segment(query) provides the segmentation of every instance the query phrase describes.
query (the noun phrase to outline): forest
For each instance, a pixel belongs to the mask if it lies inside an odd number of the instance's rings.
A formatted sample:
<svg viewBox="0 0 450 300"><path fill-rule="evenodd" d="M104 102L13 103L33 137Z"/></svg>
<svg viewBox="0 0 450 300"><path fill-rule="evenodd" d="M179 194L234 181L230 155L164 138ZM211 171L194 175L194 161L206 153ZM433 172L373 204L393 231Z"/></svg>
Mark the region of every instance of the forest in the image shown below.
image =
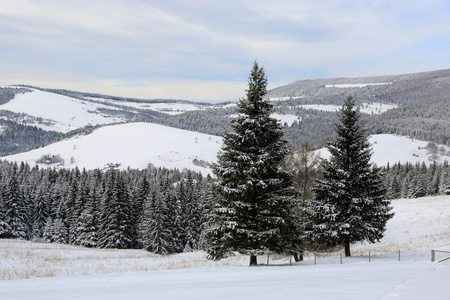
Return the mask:
<svg viewBox="0 0 450 300"><path fill-rule="evenodd" d="M195 250L202 248L201 231L208 209L208 186L212 179L208 176L204 178L201 174L187 170L171 170L149 166L143 170L116 170L113 165L105 170L92 170L40 168L23 164L0 162L0 238L34 240L103 248L144 248L152 252L164 254Z"/></svg>

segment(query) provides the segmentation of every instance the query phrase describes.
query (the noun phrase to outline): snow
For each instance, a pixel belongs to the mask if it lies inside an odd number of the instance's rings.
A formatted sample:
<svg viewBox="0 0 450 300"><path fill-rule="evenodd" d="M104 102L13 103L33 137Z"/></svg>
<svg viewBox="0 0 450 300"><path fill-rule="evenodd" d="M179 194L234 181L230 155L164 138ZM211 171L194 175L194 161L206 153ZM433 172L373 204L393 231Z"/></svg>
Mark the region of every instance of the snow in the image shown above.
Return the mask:
<svg viewBox="0 0 450 300"><path fill-rule="evenodd" d="M286 97L272 97L267 99L270 101L284 101L294 99L301 99L306 97L304 96L296 96L292 97L288 96Z"/></svg>
<svg viewBox="0 0 450 300"><path fill-rule="evenodd" d="M298 116L291 114L285 114L273 113L272 112L271 117L277 119L283 126L286 122L288 126L292 126L292 124L296 121L301 121L301 117L300 119ZM240 115L238 114L231 114L227 116L230 118L236 118Z"/></svg>
<svg viewBox="0 0 450 300"><path fill-rule="evenodd" d="M283 126L286 122L288 126L292 126L292 124L296 121L300 121L298 116L290 114L280 114L274 113L270 116L278 120Z"/></svg>
<svg viewBox="0 0 450 300"><path fill-rule="evenodd" d="M107 106L83 100L52 93L36 90L31 92L22 94L17 94L14 99L0 106L0 109L12 111L18 113L24 113L32 116L39 117L54 124L52 127L38 126L44 129L49 129L63 132L67 132L87 125L108 124L121 121L121 119L103 115L96 110L99 108L112 108Z"/></svg>
<svg viewBox="0 0 450 300"><path fill-rule="evenodd" d="M409 138L407 137L388 134L380 134L378 135L372 135L369 137L369 141L373 146L373 154L371 160L373 162L379 166L384 166L388 163L391 165L397 163L404 163L409 162L414 164L424 162L428 165L432 163L434 159L439 163L443 163L445 160L450 161L450 155L448 157L449 147L442 145L437 145L439 149L442 146L446 153L438 153L437 157L433 158L429 150L424 148L428 145L428 142ZM330 155L327 149L323 148L317 151L319 151L321 157L327 159Z"/></svg>
<svg viewBox="0 0 450 300"><path fill-rule="evenodd" d="M21 241L0 240L0 274L12 274L12 278L0 281L0 299L294 299L390 299L439 299L450 299L448 280L450 273L450 262L430 262L430 249L450 250L450 196L412 199L399 199L392 202L394 216L388 223L385 237L378 243L370 245L352 245L352 257L343 259L342 265L337 253L318 258L315 266L311 254L303 261L289 266L289 261L283 258L273 258L269 266L247 267L248 256L238 256L217 262L206 260L203 251L164 256L155 255L142 250L91 249L66 245L44 244ZM265 263L265 257L258 257L259 263ZM399 248L402 253L400 262L397 257ZM370 264L367 254L369 250L372 254ZM428 231L429 238L424 235Z"/></svg>
<svg viewBox="0 0 450 300"><path fill-rule="evenodd" d="M369 83L351 84L335 84L325 85L325 88L360 88L364 87L371 86L388 85L393 83L391 82L385 82L381 83Z"/></svg>
<svg viewBox="0 0 450 300"><path fill-rule="evenodd" d="M305 109L316 110L328 112L338 112L341 107L342 106L334 105L327 105L313 104L309 104L307 105L300 105L296 106Z"/></svg>
<svg viewBox="0 0 450 300"><path fill-rule="evenodd" d="M150 163L158 167L176 168L181 169L186 168L205 173L210 173L210 169L194 165L193 160L196 159L211 163L216 161L217 153L223 141L220 137L149 123L127 123L129 124L112 125L99 128L90 134L62 141L31 151L8 156L1 158L10 161L25 161L31 165L35 164L38 159L47 154L55 155L59 154L64 160L64 167L74 167L90 169L103 168L109 163L120 163L122 168L145 168Z"/></svg>
<svg viewBox="0 0 450 300"><path fill-rule="evenodd" d="M363 103L360 107L360 112L366 114L380 114L392 109L399 107L395 104L391 104L379 103L370 102L372 103ZM331 105L310 104L306 105L302 105L296 106L305 109L317 110L321 111L332 112L336 112L340 110L341 106L335 105Z"/></svg>
<svg viewBox="0 0 450 300"><path fill-rule="evenodd" d="M139 109L147 109L164 113L171 115L176 115L181 114L185 112L198 110L202 110L209 106L202 105L198 105L186 103L167 103L163 102L159 103L137 102L125 101L115 100L93 97L86 97L86 99L96 101L100 100L103 102L119 105L126 106Z"/></svg>

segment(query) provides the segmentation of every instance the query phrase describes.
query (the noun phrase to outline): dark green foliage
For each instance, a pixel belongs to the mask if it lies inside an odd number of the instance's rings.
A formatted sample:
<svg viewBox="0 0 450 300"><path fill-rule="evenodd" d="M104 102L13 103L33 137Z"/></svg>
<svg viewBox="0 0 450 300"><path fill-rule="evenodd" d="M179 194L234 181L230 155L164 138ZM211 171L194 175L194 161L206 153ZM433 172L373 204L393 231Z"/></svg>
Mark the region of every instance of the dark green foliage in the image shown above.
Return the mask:
<svg viewBox="0 0 450 300"><path fill-rule="evenodd" d="M208 254L211 259L220 259L227 256L230 251L237 251L251 256L251 264L256 263L255 257L265 251L271 251L279 253L296 253L301 246L299 235L297 219L292 213L293 208L297 205L292 186L292 175L279 169L288 152L287 141L283 139L283 129L276 119L271 118L272 106L268 101L263 99L266 92L267 81L264 70L255 61L248 82L247 99L241 99L238 105L239 116L231 122L232 131L225 134L222 149L218 156L218 162L214 167L214 173L219 178L215 188L217 193L212 210L211 223L205 236L209 244Z"/></svg>
<svg viewBox="0 0 450 300"><path fill-rule="evenodd" d="M389 202L385 200L385 191L379 169L370 164L371 152L371 146L367 139L365 131L360 121L359 111L355 106L354 100L350 96L344 103L339 115L339 121L336 125L336 139L329 144L327 148L331 154L330 160L324 160L322 166L323 179L317 181L314 190L314 200L307 211L310 223L309 238L314 242L325 243L330 246L341 245L345 247L346 256L350 256L350 243L365 240L372 242L379 240L383 235L387 221L393 216L390 212Z"/></svg>
<svg viewBox="0 0 450 300"><path fill-rule="evenodd" d="M4 156L24 152L47 145L62 139L64 134L57 132L43 130L34 126L28 126L12 121L0 119L0 126L3 127L0 134L0 156ZM13 113L0 110L0 116L19 119L21 116L17 116Z"/></svg>
<svg viewBox="0 0 450 300"><path fill-rule="evenodd" d="M14 164L0 161L0 238L12 238L33 239L32 231L34 228L34 238L43 237L47 242L67 243L90 247L142 248L138 234L143 218L143 204L151 193L157 191L164 203L164 210L167 215L166 231L170 233L170 242L167 248L168 253L178 253L187 250L200 250L199 242L204 220L202 211L205 195L201 192L207 189L200 173L189 171L170 170L151 166L143 170L134 170L130 169L125 171L109 170L105 172L98 170L87 171L76 168L72 170L61 169L57 171L53 168L39 169L22 163L19 168ZM176 195L175 190L179 188L183 191ZM147 206L151 207L153 202L147 202Z"/></svg>
<svg viewBox="0 0 450 300"><path fill-rule="evenodd" d="M158 254L168 254L172 252L174 242L172 233L170 230L169 216L170 212L168 211L167 204L168 200L160 190L154 190L149 195L144 205L144 209L141 223L140 224L140 241L145 250Z"/></svg>
<svg viewBox="0 0 450 300"><path fill-rule="evenodd" d="M434 162L428 166L424 163L410 164L412 163L401 164L399 163L383 168L384 178L384 183L387 190L387 196L389 199L410 198L414 198L426 196L446 195L450 194L450 183L448 175L449 175L450 169L448 162L440 164Z"/></svg>
<svg viewBox="0 0 450 300"><path fill-rule="evenodd" d="M17 165L15 163L9 167L5 181L4 187L2 188L3 212L4 221L8 226L2 225L4 233L0 238L27 239L30 235L30 225L27 221L27 208L25 204L23 195L21 192L17 176ZM10 229L5 232L6 228Z"/></svg>
<svg viewBox="0 0 450 300"><path fill-rule="evenodd" d="M105 185L100 206L99 231L99 237L98 244L100 248L120 248L118 249L129 248L132 244L132 235L131 210L130 200L127 193L123 179L119 171L109 170L106 175Z"/></svg>

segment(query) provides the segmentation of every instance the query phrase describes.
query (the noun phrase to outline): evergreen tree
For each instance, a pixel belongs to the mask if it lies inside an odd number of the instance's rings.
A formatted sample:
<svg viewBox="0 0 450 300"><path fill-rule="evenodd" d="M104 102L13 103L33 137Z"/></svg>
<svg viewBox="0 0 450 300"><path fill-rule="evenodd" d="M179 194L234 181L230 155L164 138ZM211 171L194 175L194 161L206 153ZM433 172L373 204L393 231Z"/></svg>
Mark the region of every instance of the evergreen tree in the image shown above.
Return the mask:
<svg viewBox="0 0 450 300"><path fill-rule="evenodd" d="M131 210L129 198L123 179L119 171L109 170L105 176L105 185L100 208L99 235L98 246L102 248L118 248L120 249L129 248L133 242L132 237Z"/></svg>
<svg viewBox="0 0 450 300"><path fill-rule="evenodd" d="M143 208L145 201L148 196L150 187L149 188L149 183L147 177L144 172L140 177L132 194L132 214L133 234L133 238L138 244L139 240L139 229L138 227L141 222L142 217L143 213ZM139 246L137 243L135 246Z"/></svg>
<svg viewBox="0 0 450 300"><path fill-rule="evenodd" d="M47 194L44 190L46 185L42 185L38 187L38 188L35 194L32 218L33 218L33 223L32 234L33 238L41 238L43 233L44 226L49 216L49 206Z"/></svg>
<svg viewBox="0 0 450 300"><path fill-rule="evenodd" d="M11 230L11 228L8 223L10 221L7 219L6 210L6 205L5 207L3 200L3 198L0 194L0 238L8 238Z"/></svg>
<svg viewBox="0 0 450 300"><path fill-rule="evenodd" d="M179 253L183 252L185 244L184 243L184 231L181 224L181 200L179 196L179 193L174 191L173 187L170 183L168 178L165 178L162 184L162 191L166 200L166 204L168 215L167 214L169 228L173 240L169 252L174 253ZM176 180L178 181L182 178L178 178ZM179 190L179 184L176 189Z"/></svg>
<svg viewBox="0 0 450 300"><path fill-rule="evenodd" d="M441 176L441 178L439 186L439 194L442 195L450 195L450 169L447 165L447 168L443 168Z"/></svg>
<svg viewBox="0 0 450 300"><path fill-rule="evenodd" d="M140 240L144 248L148 251L158 254L169 254L173 240L171 232L169 228L167 213L166 200L163 193L162 194L159 189L151 192L146 201L144 207L144 212L140 228L140 233L141 237Z"/></svg>
<svg viewBox="0 0 450 300"><path fill-rule="evenodd" d="M54 232L53 221L51 217L49 217L46 222L43 229L43 238L47 243L51 243L54 242L53 236L54 238Z"/></svg>
<svg viewBox="0 0 450 300"><path fill-rule="evenodd" d="M50 243L67 244L68 242L68 231L62 219L58 218L54 220L53 219L49 217L44 227L43 233L43 237L46 242Z"/></svg>
<svg viewBox="0 0 450 300"><path fill-rule="evenodd" d="M217 260L227 256L230 251L236 251L246 255L250 255L250 265L257 265L257 256L265 251L294 254L299 251L301 246L298 218L293 213L293 209L297 204L292 185L292 175L280 169L282 163L289 151L287 141L283 139L283 128L275 119L270 117L273 107L268 100L263 98L266 93L267 81L264 70L255 61L248 82L247 98L239 100L238 107L239 116L231 121L232 131L224 134L222 150L218 155L218 163L214 165L213 171L218 179L216 188L219 195L215 200L213 210L212 223L205 235L209 244L207 250L209 258Z"/></svg>
<svg viewBox="0 0 450 300"><path fill-rule="evenodd" d="M335 126L337 138L326 147L331 155L329 160L324 160L322 165L323 179L316 181L314 203L308 210L309 218L311 222L308 235L313 242L323 242L331 246L341 245L345 247L345 255L350 257L350 243L365 240L374 242L382 238L386 225L387 220L391 218L389 203L385 198L385 192L379 169L373 166L370 160L372 152L363 125L360 121L360 113L353 100L350 96L344 103L339 114L339 121Z"/></svg>
<svg viewBox="0 0 450 300"><path fill-rule="evenodd" d="M17 179L17 165L13 164L10 168L7 177L6 185L3 191L3 202L5 214L5 221L8 225L10 230L4 237L6 238L19 239L27 239L30 235L30 227L27 221L27 209L32 209L26 207L24 202L24 198L21 192Z"/></svg>
<svg viewBox="0 0 450 300"><path fill-rule="evenodd" d="M63 244L67 244L68 242L68 231L62 219L58 218L56 218L53 224L53 241L54 243Z"/></svg>

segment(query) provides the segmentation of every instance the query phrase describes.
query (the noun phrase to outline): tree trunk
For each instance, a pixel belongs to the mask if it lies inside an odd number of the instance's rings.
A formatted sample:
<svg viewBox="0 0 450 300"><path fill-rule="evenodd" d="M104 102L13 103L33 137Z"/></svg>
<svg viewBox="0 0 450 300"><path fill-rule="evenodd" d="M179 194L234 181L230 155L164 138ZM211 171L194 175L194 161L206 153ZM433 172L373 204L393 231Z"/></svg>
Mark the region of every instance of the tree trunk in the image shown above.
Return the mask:
<svg viewBox="0 0 450 300"><path fill-rule="evenodd" d="M351 255L350 248L350 244L349 240L345 240L344 242L345 252L345 257L350 257Z"/></svg>
<svg viewBox="0 0 450 300"><path fill-rule="evenodd" d="M296 253L294 253L294 258L295 262L303 261L304 257L303 250L302 252Z"/></svg>
<svg viewBox="0 0 450 300"><path fill-rule="evenodd" d="M255 255L251 255L250 258L250 262L249 266L256 266L257 264L257 256Z"/></svg>

